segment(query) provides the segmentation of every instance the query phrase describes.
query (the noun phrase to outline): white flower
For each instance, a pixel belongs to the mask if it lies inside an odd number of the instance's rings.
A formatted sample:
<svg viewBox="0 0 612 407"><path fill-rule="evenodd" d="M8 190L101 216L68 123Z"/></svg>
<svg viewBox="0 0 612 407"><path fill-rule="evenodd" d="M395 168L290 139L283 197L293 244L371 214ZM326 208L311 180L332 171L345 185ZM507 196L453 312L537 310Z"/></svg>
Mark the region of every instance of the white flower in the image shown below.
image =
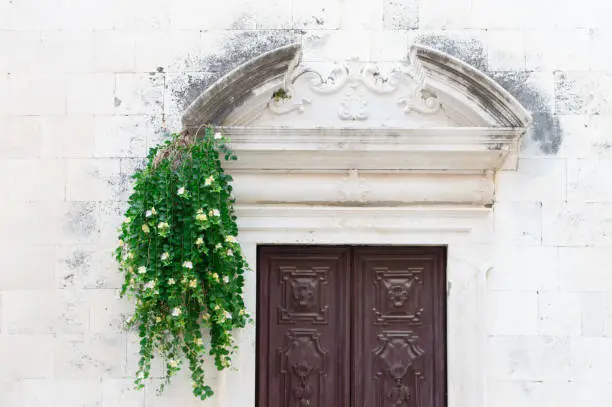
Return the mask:
<svg viewBox="0 0 612 407"><path fill-rule="evenodd" d="M154 289L156 284L154 280L147 282L144 286L145 289Z"/></svg>
<svg viewBox="0 0 612 407"><path fill-rule="evenodd" d="M127 224L131 223L131 218L127 217L124 218L124 223Z"/></svg>
<svg viewBox="0 0 612 407"><path fill-rule="evenodd" d="M230 249L228 249L227 254L229 256L233 256L233 251Z"/></svg>
<svg viewBox="0 0 612 407"><path fill-rule="evenodd" d="M195 341L196 344L201 346L202 344L203 346L203 340L201 338L197 338Z"/></svg>
<svg viewBox="0 0 612 407"><path fill-rule="evenodd" d="M204 242L202 237L198 237L198 238L195 242L195 244L199 246L203 244Z"/></svg>
<svg viewBox="0 0 612 407"><path fill-rule="evenodd" d="M172 316L177 317L181 315L182 313L181 309L177 307L174 307L171 313Z"/></svg>
<svg viewBox="0 0 612 407"><path fill-rule="evenodd" d="M148 234L150 231L150 229L148 225L144 224L142 226L142 231L146 234Z"/></svg>
<svg viewBox="0 0 612 407"><path fill-rule="evenodd" d="M169 224L166 222L160 222L157 227L161 230L165 230L169 228Z"/></svg>
<svg viewBox="0 0 612 407"><path fill-rule="evenodd" d="M213 273L212 276L213 279L217 281L219 281L219 275L217 273Z"/></svg>
<svg viewBox="0 0 612 407"><path fill-rule="evenodd" d="M185 191L185 187L179 187L177 191L177 195L181 196L185 194L186 190Z"/></svg>
<svg viewBox="0 0 612 407"><path fill-rule="evenodd" d="M220 216L220 211L217 209L213 209L209 211L209 216Z"/></svg>
<svg viewBox="0 0 612 407"><path fill-rule="evenodd" d="M217 249L223 248L222 247L221 243L217 243L215 246L216 250Z"/></svg>
<svg viewBox="0 0 612 407"><path fill-rule="evenodd" d="M159 323L162 321L162 318L158 316L156 318L156 322Z"/></svg>
<svg viewBox="0 0 612 407"><path fill-rule="evenodd" d="M192 269L193 267L193 265L191 261L186 261L181 265L184 267L188 269Z"/></svg>
<svg viewBox="0 0 612 407"><path fill-rule="evenodd" d="M169 258L169 254L168 252L164 252L160 257L161 260L164 261L168 259Z"/></svg>
<svg viewBox="0 0 612 407"><path fill-rule="evenodd" d="M173 285L175 284L175 280L173 278L169 278L171 279L168 279L168 285Z"/></svg>
<svg viewBox="0 0 612 407"><path fill-rule="evenodd" d="M222 138L222 134L220 132L216 132L214 135L214 139L217 140L218 140Z"/></svg>
<svg viewBox="0 0 612 407"><path fill-rule="evenodd" d="M138 273L141 274L145 274L146 272L147 271L145 266L140 266L138 269Z"/></svg>
<svg viewBox="0 0 612 407"><path fill-rule="evenodd" d="M128 260L129 259L133 259L134 258L134 254L133 252L129 252L127 255Z"/></svg>
<svg viewBox="0 0 612 407"><path fill-rule="evenodd" d="M179 362L176 360L173 359L168 362L168 364L173 368L177 368L179 366Z"/></svg>
<svg viewBox="0 0 612 407"><path fill-rule="evenodd" d="M208 219L206 215L207 214L200 213L196 215L196 220L199 221L203 222L207 220Z"/></svg>
<svg viewBox="0 0 612 407"><path fill-rule="evenodd" d="M147 210L145 214L145 218L146 216L147 218L153 216L153 212L151 210Z"/></svg>
<svg viewBox="0 0 612 407"><path fill-rule="evenodd" d="M208 186L212 185L214 181L214 177L213 176L209 176L205 181L205 185Z"/></svg>
<svg viewBox="0 0 612 407"><path fill-rule="evenodd" d="M228 276L224 276L223 278L223 282L227 284L229 283L229 278Z"/></svg>
<svg viewBox="0 0 612 407"><path fill-rule="evenodd" d="M197 281L198 280L194 279L189 282L189 287L194 288L197 286Z"/></svg>
<svg viewBox="0 0 612 407"><path fill-rule="evenodd" d="M230 243L234 243L236 242L236 238L234 236L228 235L225 240Z"/></svg>
<svg viewBox="0 0 612 407"><path fill-rule="evenodd" d="M244 309L242 309L239 311L239 315L245 315L246 313Z"/></svg>
<svg viewBox="0 0 612 407"><path fill-rule="evenodd" d="M232 319L232 314L230 312L226 311L224 311L224 315L223 313L225 319Z"/></svg>

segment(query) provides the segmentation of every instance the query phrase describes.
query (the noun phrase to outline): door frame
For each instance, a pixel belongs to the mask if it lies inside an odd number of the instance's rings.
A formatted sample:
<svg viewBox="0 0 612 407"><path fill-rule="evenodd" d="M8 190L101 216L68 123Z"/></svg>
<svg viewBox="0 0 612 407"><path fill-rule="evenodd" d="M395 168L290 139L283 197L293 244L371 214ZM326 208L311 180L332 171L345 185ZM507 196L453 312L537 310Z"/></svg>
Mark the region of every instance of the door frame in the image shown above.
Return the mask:
<svg viewBox="0 0 612 407"><path fill-rule="evenodd" d="M486 276L491 267L492 252L490 242L493 229L493 217L489 210L457 208L388 208L382 211L378 208L308 207L290 208L284 205L276 207L264 205L258 207L237 206L239 233L238 239L251 270L245 274L245 303L251 315L256 315L257 294L256 273L257 245L374 245L397 246L447 246L446 285L447 313L446 323L447 385L447 407L484 407L486 398L485 371L486 340L484 298L486 291ZM244 329L235 332L235 342L239 349L232 359L234 369L221 371L217 376L216 393L217 405L231 407L256 407L256 363L257 357L255 324L250 324ZM240 383L240 391L236 391L235 383Z"/></svg>

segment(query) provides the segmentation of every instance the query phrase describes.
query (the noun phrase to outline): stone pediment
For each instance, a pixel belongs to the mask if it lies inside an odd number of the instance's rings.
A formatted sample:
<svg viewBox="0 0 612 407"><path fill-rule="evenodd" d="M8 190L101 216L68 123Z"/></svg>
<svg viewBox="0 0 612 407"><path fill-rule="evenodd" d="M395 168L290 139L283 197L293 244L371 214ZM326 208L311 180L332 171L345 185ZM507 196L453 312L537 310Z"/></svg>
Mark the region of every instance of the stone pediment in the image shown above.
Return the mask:
<svg viewBox="0 0 612 407"><path fill-rule="evenodd" d="M478 70L448 55L423 46L414 45L405 61L397 63L379 63L354 60L334 63L305 63L301 61L299 46L293 45L266 53L231 72L203 93L188 109L183 118L184 127L196 129L207 123L222 126L240 160L226 164L244 193L237 192L238 201L247 204L276 203L366 205L412 205L417 204L490 205L494 200L494 172L504 166L511 166L521 138L530 122L530 115L507 91ZM420 188L422 192L391 193L382 189L383 184L389 188L398 185ZM276 190L264 192L247 186L258 179L275 186ZM290 182L302 184L302 192L292 191L282 185ZM318 178L331 182L326 186L314 180L312 174L328 174Z"/></svg>

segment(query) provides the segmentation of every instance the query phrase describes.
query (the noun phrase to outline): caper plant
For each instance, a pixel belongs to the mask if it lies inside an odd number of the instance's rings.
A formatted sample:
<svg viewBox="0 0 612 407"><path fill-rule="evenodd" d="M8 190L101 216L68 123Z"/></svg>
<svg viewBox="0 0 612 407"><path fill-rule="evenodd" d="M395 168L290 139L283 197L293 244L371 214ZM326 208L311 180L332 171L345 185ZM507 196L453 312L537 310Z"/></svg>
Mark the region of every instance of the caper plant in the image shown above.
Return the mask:
<svg viewBox="0 0 612 407"><path fill-rule="evenodd" d="M134 174L134 191L129 200L125 218L119 230L119 245L115 253L120 269L126 275L120 295L135 299L135 311L127 325L138 330L140 341L140 357L135 382L136 388L143 389L146 380L150 378L152 362L156 356L165 360L164 378L159 389L160 393L184 364L188 363L193 383L193 395L204 400L214 393L205 380L204 360L207 353L211 356L217 369L221 370L230 366L231 356L235 348L232 336L233 329L244 327L250 318L245 309L243 298L244 274L248 267L236 238L238 230L233 210L232 179L222 168L220 159L236 160L226 143L227 139L211 127L206 127L201 134L174 134L168 141L150 150L146 167Z"/></svg>

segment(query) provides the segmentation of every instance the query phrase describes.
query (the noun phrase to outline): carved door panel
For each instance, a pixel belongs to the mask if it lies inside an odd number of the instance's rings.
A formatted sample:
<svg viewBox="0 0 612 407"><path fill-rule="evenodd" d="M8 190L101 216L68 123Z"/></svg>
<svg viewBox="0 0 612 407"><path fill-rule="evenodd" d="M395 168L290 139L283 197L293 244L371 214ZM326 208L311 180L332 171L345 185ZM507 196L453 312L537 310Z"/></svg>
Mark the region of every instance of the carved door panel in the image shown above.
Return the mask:
<svg viewBox="0 0 612 407"><path fill-rule="evenodd" d="M350 248L320 248L262 247L259 252L259 333L258 337L259 369L258 399L260 407L336 407L349 405L349 349L346 345L348 339L349 317L348 284L350 272Z"/></svg>
<svg viewBox="0 0 612 407"><path fill-rule="evenodd" d="M258 407L442 407L446 406L445 317L445 248L437 247L408 248L362 247L297 247L268 246L260 247L258 265Z"/></svg>
<svg viewBox="0 0 612 407"><path fill-rule="evenodd" d="M353 311L354 332L353 353L358 356L354 359L353 407L441 407L445 405L445 324L444 300L445 296L445 249L437 247L426 248L362 248L355 251L353 267L356 277Z"/></svg>

